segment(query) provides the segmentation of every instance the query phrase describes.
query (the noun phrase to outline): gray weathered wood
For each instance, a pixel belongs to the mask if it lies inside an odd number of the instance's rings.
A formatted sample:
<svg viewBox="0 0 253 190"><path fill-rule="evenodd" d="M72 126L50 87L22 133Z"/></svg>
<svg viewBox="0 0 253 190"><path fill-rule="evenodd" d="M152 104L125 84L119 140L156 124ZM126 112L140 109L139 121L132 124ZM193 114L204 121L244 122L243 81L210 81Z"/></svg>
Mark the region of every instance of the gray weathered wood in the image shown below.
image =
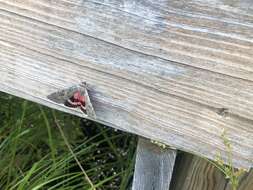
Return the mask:
<svg viewBox="0 0 253 190"><path fill-rule="evenodd" d="M29 0L0 0L0 8L10 12L0 12L2 37L45 53L73 61L87 59L94 61L95 57L99 61L95 54L99 53L107 64L116 64L112 58L117 59L117 66L123 72L127 69L134 73L129 78L168 93L206 105L218 108L225 107L235 114L251 119L253 118L253 108L252 83L238 78L253 80L253 31L253 9L246 9L252 2L241 3L241 1L230 3L223 1L215 1L216 6L210 1L169 1L125 0L117 1L113 0L101 1L58 0L54 1L46 0L37 1ZM103 40L122 47L144 53L137 56L121 49L117 50L110 44L102 44L87 37L86 35ZM165 59L179 62L184 64L169 63L161 59L155 59L155 57L149 57L150 61L143 59L144 54L152 55ZM48 51L48 47L55 48L56 52ZM26 20L17 15L21 15L31 18ZM149 80L149 85L139 78ZM35 22L35 20L50 24L50 26L42 23ZM12 31L14 26L19 32ZM132 57L126 63L126 57ZM234 17L234 12L241 16ZM150 75L157 76L150 80ZM31 38L35 35L41 38ZM107 52L113 55L109 58ZM191 65L195 67L188 67L184 65ZM194 68L203 68L207 71ZM18 14L13 16L11 12ZM77 34L85 34L85 37ZM238 79L227 77L233 76ZM221 73L226 75L217 75Z"/></svg>
<svg viewBox="0 0 253 190"><path fill-rule="evenodd" d="M176 163L173 178L171 182L171 189L169 190L225 190L226 188L227 182L223 174L209 162L206 160L197 156L192 155L187 153L180 153L178 156L177 165Z"/></svg>
<svg viewBox="0 0 253 190"><path fill-rule="evenodd" d="M177 163L174 170L173 178L171 182L171 190L232 190L232 189L228 180L226 180L224 174L220 171L212 164L206 160L197 156L192 155L187 153L180 153L178 156ZM242 175L240 179L238 190L253 190L253 170L251 169L250 171Z"/></svg>
<svg viewBox="0 0 253 190"><path fill-rule="evenodd" d="M170 182L172 175L173 170L176 157L176 150L168 149L164 149L156 145L151 143L150 140L139 138L137 150L134 177L132 190L169 190Z"/></svg>
<svg viewBox="0 0 253 190"><path fill-rule="evenodd" d="M245 9L247 3L228 3L224 1L189 1L188 6L184 6L185 1L137 1L132 0L118 1L91 1L65 0L57 1L43 0L39 1L25 0L0 0L0 90L4 91L51 107L82 116L77 110L70 109L54 103L46 98L49 94L61 89L86 81L91 85L91 94L97 115L98 121L117 128L166 143L180 149L211 158L215 158L219 152L226 160L226 149L221 138L222 130L226 129L233 148L234 166L248 168L252 166L253 150L253 117L252 46L252 9ZM234 16L234 11L240 16ZM222 112L226 108L228 113Z"/></svg>
<svg viewBox="0 0 253 190"><path fill-rule="evenodd" d="M247 0L180 0L91 0L84 1L76 0L42 0L38 1L30 0L1 0L0 7L6 10L30 17L35 19L100 39L131 49L148 54L154 55L166 59L209 70L244 79L253 80L252 73L253 69L252 50L253 5L253 1Z"/></svg>

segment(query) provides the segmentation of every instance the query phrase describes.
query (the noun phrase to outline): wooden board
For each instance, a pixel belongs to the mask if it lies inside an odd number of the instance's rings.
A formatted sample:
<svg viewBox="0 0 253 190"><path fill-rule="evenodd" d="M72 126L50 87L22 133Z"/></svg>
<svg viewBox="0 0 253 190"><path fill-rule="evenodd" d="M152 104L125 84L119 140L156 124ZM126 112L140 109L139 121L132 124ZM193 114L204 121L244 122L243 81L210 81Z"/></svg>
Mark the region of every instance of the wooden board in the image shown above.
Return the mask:
<svg viewBox="0 0 253 190"><path fill-rule="evenodd" d="M97 115L98 121L108 125L171 145L177 148L214 159L219 152L226 160L226 149L221 138L223 129L227 130L227 138L231 141L235 166L248 168L252 166L253 150L253 109L252 54L252 10L244 8L251 2L239 3L228 3L219 1L204 3L204 1L187 1L187 7L184 1L137 1L132 0L118 1L91 1L65 0L57 1L43 0L39 1L25 0L0 0L0 90L58 109L82 116L80 112L56 104L45 98L51 93L84 81L91 85L91 93ZM234 16L235 11L239 16Z"/></svg>
<svg viewBox="0 0 253 190"><path fill-rule="evenodd" d="M226 188L227 182L223 174L209 162L205 160L202 158L189 154L185 153L179 153L178 158L176 163L170 190L225 190Z"/></svg>
<svg viewBox="0 0 253 190"><path fill-rule="evenodd" d="M247 173L246 173L242 176L240 181L239 184L240 182L238 189L239 190L253 190L253 169L252 169ZM229 187L229 185L226 190L230 190Z"/></svg>
<svg viewBox="0 0 253 190"><path fill-rule="evenodd" d="M137 150L135 167L133 185L132 190L169 190L171 177L172 177L173 170L176 157L176 150L170 149L164 149L156 145L151 143L150 140L139 138Z"/></svg>
<svg viewBox="0 0 253 190"><path fill-rule="evenodd" d="M224 175L215 167L211 163L207 161L202 158L186 153L180 153L177 160L176 165L171 184L171 190L230 190L232 189L230 185L228 180L226 180ZM253 169L251 171L242 175L240 179L238 190L253 190Z"/></svg>
<svg viewBox="0 0 253 190"><path fill-rule="evenodd" d="M244 79L253 80L252 74L253 68L252 52L253 2L249 0L211 0L207 2L206 0L142 0L92 0L85 1L75 0L42 0L38 1L28 0L1 0L1 7L6 10L13 12L48 23L100 39L131 49L148 54L209 70Z"/></svg>

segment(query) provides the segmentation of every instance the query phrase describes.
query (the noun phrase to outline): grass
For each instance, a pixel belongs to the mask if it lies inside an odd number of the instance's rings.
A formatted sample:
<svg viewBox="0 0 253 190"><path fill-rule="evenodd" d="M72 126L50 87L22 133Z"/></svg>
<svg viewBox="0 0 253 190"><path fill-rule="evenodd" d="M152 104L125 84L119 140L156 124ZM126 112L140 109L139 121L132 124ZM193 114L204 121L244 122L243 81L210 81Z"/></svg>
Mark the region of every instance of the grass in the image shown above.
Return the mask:
<svg viewBox="0 0 253 190"><path fill-rule="evenodd" d="M234 168L233 163L232 145L227 137L226 130L223 130L221 137L226 148L226 155L227 153L228 161L226 165L225 162L222 158L220 154L217 154L216 159L215 161L202 157L202 158L210 163L225 176L225 179L229 181L229 185L231 190L237 190L239 186L239 184L241 177L246 171L247 170L242 169L238 169ZM151 143L152 143L163 149L169 148L170 147L158 141L152 140L151 139Z"/></svg>
<svg viewBox="0 0 253 190"><path fill-rule="evenodd" d="M206 159L215 166L218 170L222 172L227 180L229 180L229 184L231 188L231 190L237 190L239 186L240 178L246 171L243 169L235 169L233 165L233 164L232 145L227 137L226 130L223 130L221 137L226 148L226 152L228 159L228 164L225 164L225 163L220 154L217 154L216 159L215 161L210 160Z"/></svg>
<svg viewBox="0 0 253 190"><path fill-rule="evenodd" d="M0 93L0 101L1 105L0 110L0 169L0 189L7 190L52 190L56 189L65 190L76 190L83 189L92 190L96 189L103 190L111 190L118 189L123 190L130 189L130 184L132 179L135 156L136 141L136 137L134 136L112 130L98 124L72 116L67 114L61 113L15 97Z"/></svg>
<svg viewBox="0 0 253 190"><path fill-rule="evenodd" d="M133 173L137 138L135 136L113 130L93 122L62 113L3 93L0 93L0 162L0 189L7 190L77 190L81 189L90 190L126 190L130 189ZM237 190L240 177L244 171L234 169L232 163L232 147L224 132L221 136L226 147L229 160L229 164L226 166L219 155L216 161L210 161L215 167L221 171L230 182L231 190ZM150 141L162 148L166 147L165 145L156 141Z"/></svg>

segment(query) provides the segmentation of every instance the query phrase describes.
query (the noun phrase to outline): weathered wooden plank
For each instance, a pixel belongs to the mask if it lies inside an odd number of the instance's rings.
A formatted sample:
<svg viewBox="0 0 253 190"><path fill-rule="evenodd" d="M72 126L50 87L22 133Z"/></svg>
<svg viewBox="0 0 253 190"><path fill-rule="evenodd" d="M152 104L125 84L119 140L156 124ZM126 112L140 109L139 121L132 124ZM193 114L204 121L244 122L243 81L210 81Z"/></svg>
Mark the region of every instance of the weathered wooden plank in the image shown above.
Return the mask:
<svg viewBox="0 0 253 190"><path fill-rule="evenodd" d="M172 175L173 170L176 157L176 150L168 149L164 149L158 146L151 143L150 140L139 138L137 150L134 177L132 190L169 190L170 182Z"/></svg>
<svg viewBox="0 0 253 190"><path fill-rule="evenodd" d="M191 151L209 157L215 157L219 152L224 153L226 149L220 136L223 128L228 129L228 137L231 141L235 158L235 165L247 167L251 166L252 151L251 124L244 120L232 117L225 118L220 116L215 112L205 107L181 100L173 96L154 90L115 76L85 67L82 63L78 64L66 61L30 50L21 46L1 41L0 58L1 67L0 72L0 78L1 90L13 94L44 104L48 106L81 115L81 113L51 102L46 98L48 94L84 81L87 81L91 86L91 91L97 116L99 122L104 122L112 126L137 134L166 143L184 150Z"/></svg>
<svg viewBox="0 0 253 190"><path fill-rule="evenodd" d="M7 10L78 32L84 34L88 35L134 50L166 59L236 77L246 79L252 81L253 61L253 40L253 20L252 1L246 0L213 0L209 1L201 0L192 0L188 1L182 0L161 0L157 1L149 0L90 0L86 1L74 0L43 0L39 1L27 0L1 0L0 7Z"/></svg>
<svg viewBox="0 0 253 190"><path fill-rule="evenodd" d="M202 158L186 153L182 153L178 155L177 163L175 166L173 177L171 184L171 190L230 190L232 189L228 180L226 180L224 174L221 173L216 167L206 160ZM253 170L250 171L242 175L240 179L238 190L253 190Z"/></svg>
<svg viewBox="0 0 253 190"><path fill-rule="evenodd" d="M180 153L177 160L174 171L173 178L171 182L171 189L169 190L225 190L226 188L227 181L225 179L224 175L214 167L211 163L207 161L202 158L189 154L185 153Z"/></svg>
<svg viewBox="0 0 253 190"><path fill-rule="evenodd" d="M56 27L46 25L42 23L34 22L2 11L1 18L1 24L0 29L3 33L1 39L10 41L21 44L33 49L74 62L79 62L79 60L93 60L95 56L97 61L103 62L103 66L116 67L121 69L121 73L115 72L113 74L121 76L124 71L124 78L138 82L166 93L168 93L209 106L217 108L228 108L233 114L240 115L244 117L253 118L253 83L246 81L233 78L206 71L199 70L195 68L184 66L152 57L146 57L142 54L138 54L121 48L117 48L110 44L102 43L97 40L90 38L71 32L64 31ZM92 67L98 69L101 64ZM126 57L132 58L126 62ZM113 71L108 70L107 73L112 73ZM98 51L102 58L99 58ZM39 36L37 39L33 36Z"/></svg>
<svg viewBox="0 0 253 190"><path fill-rule="evenodd" d="M80 113L55 104L46 99L47 95L55 91L86 80L91 86L91 91L99 121L118 128L172 145L177 148L212 158L220 151L225 160L225 149L221 137L222 129L227 129L229 138L233 147L234 160L235 166L252 167L253 143L252 106L253 101L252 96L253 86L252 82L180 64L126 49L64 28L50 22L59 22L51 17L54 13L48 9L48 24L36 20L42 14L35 11L30 17L34 19L18 15L23 13L21 9L15 10L19 14L15 14L8 11L0 11L0 32L1 47L0 51L1 73L0 82L2 91L12 93L52 107L80 115ZM12 1L1 1L0 8L8 9L2 5ZM224 114L221 108L229 108L228 114ZM58 9L63 9L60 2ZM15 1L21 3L26 1ZM57 8L53 3L52 7Z"/></svg>
<svg viewBox="0 0 253 190"><path fill-rule="evenodd" d="M138 56L138 61L136 64L128 63L132 72L137 72L139 76L140 70L146 74L158 76L154 79L150 80L150 85L164 92L168 93L203 104L207 104L217 108L227 108L234 114L251 119L253 118L253 109L252 82L237 79L211 72L196 69L197 65L192 65L195 67L188 67L181 64L174 63L167 66L168 62L161 59L153 64L155 57L150 57L152 62L141 58L145 55L141 54L143 56ZM78 14L81 18L92 19L98 19L98 10L94 11L94 6L102 6L100 9L104 8L103 3L86 2L81 4L75 1L70 2L60 1L62 2L55 1L54 3L44 0L39 2L26 0L24 1L15 1L15 3L10 3L13 1L3 1L0 6L6 10L15 11L19 14L31 17L57 26L105 40L108 38L109 34L104 32L105 28L111 26L109 30L115 35L122 35L115 39L126 39L118 44L114 41L106 40L113 43L127 48L131 48L126 45L125 40L129 40L129 36L125 37L123 31L119 32L115 31L119 27L112 27L110 23L104 23L104 27L100 26L100 20L109 22L112 20L103 18L98 20L94 20L92 25L88 23L83 23L83 28L78 27L80 26L75 21ZM51 32L43 41L51 40L52 46L60 46L63 44L69 48L60 49L63 54L62 56L70 55L74 58L84 59L83 51L87 49L85 45L68 40L66 41L60 38L71 38L71 36L78 38L79 42L81 37L83 44L88 41L73 32L59 34L55 32L60 28L49 26L44 28L42 24L40 25L44 29L43 34L47 32ZM145 3L134 3L130 0L125 2L129 2L130 4L145 10L143 6L147 6L147 10L152 9L152 13L158 14L157 5L151 6L153 2ZM253 58L250 57L249 61L240 65L238 60L233 58L236 63L236 70L232 64L229 69L233 69L236 72L245 67L251 67ZM234 53L242 55L248 52L252 54L252 47L250 46L245 49L238 47L231 47ZM141 43L152 39L151 35L142 36L147 40L140 39L138 35L131 36L139 39L134 39L132 41ZM11 24L7 21L3 20L1 24L3 32L7 33L8 27L5 23ZM11 22L15 22L15 27L24 27L23 20L16 21L12 20ZM98 52L105 50L97 47L97 50L88 48L92 56ZM217 65L211 67L217 72L221 72L222 62ZM127 28L128 21L122 26L126 32L132 32L133 28ZM202 40L184 36L181 39L185 41L189 38L198 43ZM219 55L212 51L220 47L214 47L210 51L214 58L218 59ZM114 53L111 50L111 53L119 59L118 54L123 53L121 50ZM161 49L164 47L154 40L153 43ZM33 22L34 27L37 27L37 30L43 30L37 24ZM107 1L114 6L121 6L112 1ZM6 13L2 13L2 19L8 19ZM106 8L101 14L109 14ZM60 39L52 41L53 35ZM155 39L159 38L163 35L158 33ZM170 41L176 37L165 37ZM230 70L225 72L226 75L233 73ZM217 42L219 46L226 47L225 45L221 45L221 42ZM75 54L72 53L74 47L76 47ZM93 31L87 34L86 30L91 30ZM82 48L83 52L79 52L78 48ZM131 17L126 15L121 12L116 13ZM152 55L153 49L152 52L144 52ZM191 50L186 50L192 55ZM124 65L123 59L120 66ZM213 42L205 45L213 45ZM120 16L115 14L116 19ZM228 59L233 57L229 54ZM144 46L140 49L145 49L146 45ZM239 44L234 40L235 45ZM32 42L38 44L36 40ZM200 65L204 65L203 60ZM36 35L42 35L40 32ZM193 64L197 62L192 60ZM158 24L156 28L160 28ZM21 32L26 36L25 32ZM111 47L111 44L106 45ZM177 77L180 73L180 78ZM141 80L135 79L139 82ZM174 10L172 5L171 9ZM220 39L216 36L217 40ZM7 35L5 38L9 38ZM17 41L15 38L13 41Z"/></svg>

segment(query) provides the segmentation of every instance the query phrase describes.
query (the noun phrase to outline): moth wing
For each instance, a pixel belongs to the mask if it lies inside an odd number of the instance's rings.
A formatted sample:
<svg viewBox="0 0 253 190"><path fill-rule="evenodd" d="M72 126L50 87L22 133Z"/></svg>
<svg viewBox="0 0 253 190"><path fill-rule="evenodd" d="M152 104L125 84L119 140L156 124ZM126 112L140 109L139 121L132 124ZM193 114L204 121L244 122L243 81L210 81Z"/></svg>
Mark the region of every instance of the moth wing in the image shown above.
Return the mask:
<svg viewBox="0 0 253 190"><path fill-rule="evenodd" d="M47 96L47 98L54 102L58 103L59 104L63 104L70 98L71 98L76 91L80 90L82 89L78 86L72 86L72 87L58 91L51 94Z"/></svg>
<svg viewBox="0 0 253 190"><path fill-rule="evenodd" d="M86 112L89 117L96 119L96 116L95 111L92 104L90 100L89 94L87 88L85 88L85 92L86 106Z"/></svg>
<svg viewBox="0 0 253 190"><path fill-rule="evenodd" d="M84 82L79 85L70 87L71 88L64 89L53 93L47 96L47 98L54 102L58 103L59 104L65 104L67 100L71 98L76 91L82 92L80 93L85 96L86 104L86 112L88 116L92 118L96 118L96 115L94 109L90 100L90 99L87 88L87 84Z"/></svg>

